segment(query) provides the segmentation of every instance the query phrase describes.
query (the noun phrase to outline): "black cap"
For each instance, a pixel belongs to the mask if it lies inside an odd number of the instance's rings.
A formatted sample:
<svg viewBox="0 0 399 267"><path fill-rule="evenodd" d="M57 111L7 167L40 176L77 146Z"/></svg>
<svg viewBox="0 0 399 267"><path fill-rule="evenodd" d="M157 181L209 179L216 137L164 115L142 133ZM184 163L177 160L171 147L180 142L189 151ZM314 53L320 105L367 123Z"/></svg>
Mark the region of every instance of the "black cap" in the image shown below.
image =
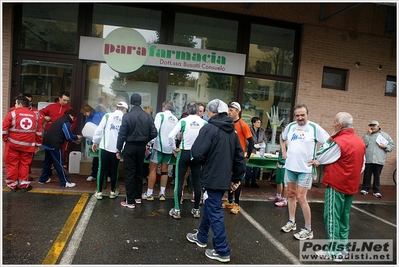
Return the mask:
<svg viewBox="0 0 399 267"><path fill-rule="evenodd" d="M141 95L140 95L136 93L132 94L132 95L130 99L130 103L131 105L135 105L136 106L141 105Z"/></svg>

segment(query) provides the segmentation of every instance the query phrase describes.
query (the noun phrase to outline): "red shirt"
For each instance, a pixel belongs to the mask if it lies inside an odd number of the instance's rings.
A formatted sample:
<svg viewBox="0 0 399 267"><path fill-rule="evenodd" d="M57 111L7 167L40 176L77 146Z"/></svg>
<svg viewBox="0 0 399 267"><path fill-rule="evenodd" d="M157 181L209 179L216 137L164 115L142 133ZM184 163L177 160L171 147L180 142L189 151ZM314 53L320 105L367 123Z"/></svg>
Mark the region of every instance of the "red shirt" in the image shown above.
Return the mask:
<svg viewBox="0 0 399 267"><path fill-rule="evenodd" d="M39 111L40 115L40 120L41 124L47 123L45 124L45 129L46 133L50 128L53 122L63 116L65 111L72 108L70 105L61 106L59 102L55 102L57 103L52 103L43 108ZM74 120L71 126L71 130L73 131L75 129L76 125L76 118L74 118ZM50 116L51 120L48 122L43 118L46 116Z"/></svg>

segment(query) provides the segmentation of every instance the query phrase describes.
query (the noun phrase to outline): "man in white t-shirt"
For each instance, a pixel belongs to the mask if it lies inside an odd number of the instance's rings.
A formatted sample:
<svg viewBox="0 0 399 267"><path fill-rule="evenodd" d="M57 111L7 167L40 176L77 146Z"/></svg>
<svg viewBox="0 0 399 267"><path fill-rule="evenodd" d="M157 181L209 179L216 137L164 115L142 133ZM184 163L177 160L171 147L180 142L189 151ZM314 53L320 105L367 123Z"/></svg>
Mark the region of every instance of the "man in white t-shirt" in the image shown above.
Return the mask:
<svg viewBox="0 0 399 267"><path fill-rule="evenodd" d="M295 216L296 208L296 201L300 204L305 220L305 227L301 229L298 233L294 234L294 237L299 240L313 239L313 232L311 228L311 212L310 207L307 201L307 191L311 188L313 175L315 171L309 162L315 158L317 143L323 143L329 138L329 134L319 125L308 120L308 110L305 104L299 104L294 107L294 121L287 125L282 134L282 140L287 142L288 148L282 147L282 156L286 161L285 166L286 170L285 175L285 180L288 186L288 199L289 221L280 229L285 232L296 230Z"/></svg>

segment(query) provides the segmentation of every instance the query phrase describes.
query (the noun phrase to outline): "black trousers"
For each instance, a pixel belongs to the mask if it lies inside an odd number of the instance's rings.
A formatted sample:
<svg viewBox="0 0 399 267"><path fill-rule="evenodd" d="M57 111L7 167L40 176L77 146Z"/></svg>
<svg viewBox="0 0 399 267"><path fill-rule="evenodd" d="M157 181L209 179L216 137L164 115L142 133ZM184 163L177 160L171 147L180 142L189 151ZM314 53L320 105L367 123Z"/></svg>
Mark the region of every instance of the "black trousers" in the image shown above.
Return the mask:
<svg viewBox="0 0 399 267"><path fill-rule="evenodd" d="M378 164L366 163L365 166L363 182L362 190L369 191L369 190L371 186L371 179L372 175L374 176L373 187L373 193L380 193L380 176L383 166L383 165Z"/></svg>
<svg viewBox="0 0 399 267"><path fill-rule="evenodd" d="M105 176L106 172L109 177L111 177L111 191L115 192L117 189L117 187L119 175L118 171L119 167L119 162L120 160L116 158L116 153L110 152L106 150L102 149L100 149L99 156L99 165L97 175L97 192L102 192L102 188L104 184Z"/></svg>
<svg viewBox="0 0 399 267"><path fill-rule="evenodd" d="M125 176L126 201L129 204L135 204L135 199L141 199L142 190L143 184L143 180L142 176L144 156L146 147L146 145L139 145L128 143L126 143L124 148L123 157Z"/></svg>
<svg viewBox="0 0 399 267"><path fill-rule="evenodd" d="M174 194L175 202L175 209L180 209L180 201L182 197L182 192L183 188L184 177L187 171L188 167L190 167L191 175L193 181L194 195L195 202L194 203L194 208L199 210L199 206L201 195L200 179L201 165L194 163L191 159L191 150L181 150L178 157L177 164L178 167L176 172L177 174L175 180Z"/></svg>

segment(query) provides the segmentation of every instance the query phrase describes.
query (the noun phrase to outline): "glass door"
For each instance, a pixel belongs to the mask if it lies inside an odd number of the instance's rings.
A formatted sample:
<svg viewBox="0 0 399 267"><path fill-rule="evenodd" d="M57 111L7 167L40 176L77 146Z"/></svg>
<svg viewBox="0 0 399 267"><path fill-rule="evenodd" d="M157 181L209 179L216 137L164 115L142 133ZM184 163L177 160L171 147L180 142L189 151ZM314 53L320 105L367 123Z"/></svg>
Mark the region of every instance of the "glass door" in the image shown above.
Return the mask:
<svg viewBox="0 0 399 267"><path fill-rule="evenodd" d="M50 62L24 59L21 63L21 73L20 80L21 88L20 94L28 93L33 96L33 106L39 110L49 103L57 101L60 93L63 91L71 92L72 76L73 64Z"/></svg>
<svg viewBox="0 0 399 267"><path fill-rule="evenodd" d="M73 64L69 63L64 63L44 61L29 59L20 59L20 73L19 78L20 90L19 94L23 94L27 93L32 95L33 101L32 106L39 110L49 104L58 101L59 94L63 91L68 91L72 96L72 84ZM35 152L34 160L43 161L44 159L44 151L41 146L36 154Z"/></svg>

